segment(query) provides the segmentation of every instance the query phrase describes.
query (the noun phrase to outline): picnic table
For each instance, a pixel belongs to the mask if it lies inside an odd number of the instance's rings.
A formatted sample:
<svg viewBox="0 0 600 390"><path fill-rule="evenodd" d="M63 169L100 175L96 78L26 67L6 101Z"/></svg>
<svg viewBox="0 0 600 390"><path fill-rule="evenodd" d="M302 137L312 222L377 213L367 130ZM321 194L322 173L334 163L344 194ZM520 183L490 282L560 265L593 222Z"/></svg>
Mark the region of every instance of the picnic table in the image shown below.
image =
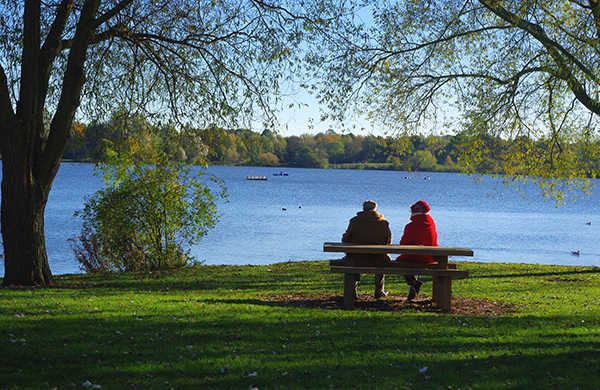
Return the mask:
<svg viewBox="0 0 600 390"><path fill-rule="evenodd" d="M452 293L452 277L468 277L468 271L457 269L456 263L452 263L448 261L449 256L473 256L473 251L467 248L409 245L380 245L325 242L323 246L323 252L333 252L367 254L398 254L431 255L436 263L417 263L394 261L390 261L378 267L355 267L351 258L330 260L330 272L344 274L344 301L346 310L354 309L355 291L355 275L366 274L424 275L433 277L433 291L432 298L438 308L446 312L451 311Z"/></svg>

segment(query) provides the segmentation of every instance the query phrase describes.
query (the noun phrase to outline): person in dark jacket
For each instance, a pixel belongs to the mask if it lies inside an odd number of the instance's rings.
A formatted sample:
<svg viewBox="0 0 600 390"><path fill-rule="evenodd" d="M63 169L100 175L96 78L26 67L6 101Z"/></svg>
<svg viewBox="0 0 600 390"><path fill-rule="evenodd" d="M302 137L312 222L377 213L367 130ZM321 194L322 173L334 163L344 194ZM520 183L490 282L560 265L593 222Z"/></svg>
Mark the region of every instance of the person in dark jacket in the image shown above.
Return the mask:
<svg viewBox="0 0 600 390"><path fill-rule="evenodd" d="M363 203L363 210L350 220L348 227L342 238L343 243L377 244L384 245L389 245L392 241L392 237L388 221L377 210L377 203L373 201L369 200ZM354 260L354 266L379 266L390 260L389 254L346 254L345 258ZM389 294L384 289L385 275L379 274L375 276L375 291L374 295L375 299L383 298ZM356 293L356 287L360 276L357 275L355 286L355 295Z"/></svg>
<svg viewBox="0 0 600 390"><path fill-rule="evenodd" d="M404 231L403 235L400 241L400 245L411 245L438 246L436 227L433 219L428 213L430 209L429 205L424 201L421 200L410 206L411 212L411 222L406 225ZM406 282L410 286L407 300L411 300L421 292L423 282L418 280L418 275L405 275ZM402 254L395 260L409 262L420 262L431 263L435 261L432 256L424 255L412 255Z"/></svg>

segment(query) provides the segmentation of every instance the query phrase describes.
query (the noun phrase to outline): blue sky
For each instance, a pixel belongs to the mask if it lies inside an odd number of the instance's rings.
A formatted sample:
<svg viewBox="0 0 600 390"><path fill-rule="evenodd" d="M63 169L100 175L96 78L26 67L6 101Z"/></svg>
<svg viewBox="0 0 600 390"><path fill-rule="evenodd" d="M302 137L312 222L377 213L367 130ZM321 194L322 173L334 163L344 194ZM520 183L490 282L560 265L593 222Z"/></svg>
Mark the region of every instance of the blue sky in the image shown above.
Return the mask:
<svg viewBox="0 0 600 390"><path fill-rule="evenodd" d="M377 135L382 135L382 133L373 128L367 120L348 120L345 124L345 129L340 128L339 124L330 121L326 122L321 122L318 102L314 99L308 96L302 95L302 102L308 104L308 107L296 107L282 111L278 116L281 125L279 129L281 135L285 137L294 135L299 136L303 134L309 134L314 135L321 132L325 133L331 126L338 133L343 133L351 132L356 135L366 135L370 133ZM313 128L308 128L312 122Z"/></svg>

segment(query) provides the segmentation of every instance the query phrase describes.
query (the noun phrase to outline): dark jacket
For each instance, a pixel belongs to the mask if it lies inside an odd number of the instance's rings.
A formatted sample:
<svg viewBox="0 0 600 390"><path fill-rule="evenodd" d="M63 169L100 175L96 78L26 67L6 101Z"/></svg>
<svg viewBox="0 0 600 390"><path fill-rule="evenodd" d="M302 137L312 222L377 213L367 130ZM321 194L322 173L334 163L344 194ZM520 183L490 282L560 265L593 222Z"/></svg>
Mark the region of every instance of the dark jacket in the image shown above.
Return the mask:
<svg viewBox="0 0 600 390"><path fill-rule="evenodd" d="M386 245L391 244L392 240L392 236L389 226L389 222L378 212L373 210L358 212L356 216L351 219L348 227L342 238L343 243L377 244ZM371 265L375 266L379 263L385 262L390 260L390 256L386 254L360 255L353 256L355 261L355 265L360 266Z"/></svg>

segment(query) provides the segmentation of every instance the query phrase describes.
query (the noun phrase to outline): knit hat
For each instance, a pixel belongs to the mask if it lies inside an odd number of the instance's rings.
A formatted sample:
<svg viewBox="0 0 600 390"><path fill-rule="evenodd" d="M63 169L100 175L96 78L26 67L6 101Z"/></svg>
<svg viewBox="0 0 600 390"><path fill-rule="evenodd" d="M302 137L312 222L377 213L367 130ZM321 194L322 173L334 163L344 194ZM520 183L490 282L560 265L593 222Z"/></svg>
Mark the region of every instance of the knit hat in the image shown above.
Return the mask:
<svg viewBox="0 0 600 390"><path fill-rule="evenodd" d="M364 211L375 210L377 209L377 204L376 202L371 200L368 200L363 203L363 209Z"/></svg>
<svg viewBox="0 0 600 390"><path fill-rule="evenodd" d="M416 208L420 206L421 209L426 213L430 211L430 208L428 204L424 201L421 200L410 206L412 212L414 213Z"/></svg>

